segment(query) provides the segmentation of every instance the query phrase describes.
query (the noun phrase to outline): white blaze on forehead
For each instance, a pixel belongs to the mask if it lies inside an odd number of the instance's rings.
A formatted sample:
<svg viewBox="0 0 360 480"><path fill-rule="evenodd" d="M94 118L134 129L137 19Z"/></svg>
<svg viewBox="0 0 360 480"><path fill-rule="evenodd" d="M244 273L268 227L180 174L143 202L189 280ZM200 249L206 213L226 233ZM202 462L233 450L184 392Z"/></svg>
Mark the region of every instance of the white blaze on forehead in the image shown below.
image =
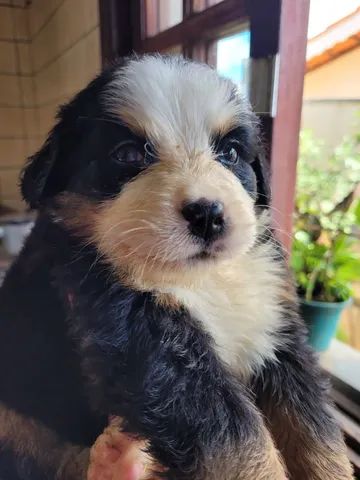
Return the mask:
<svg viewBox="0 0 360 480"><path fill-rule="evenodd" d="M179 57L146 56L136 60L132 60L117 72L106 94L107 109L113 114L119 117L131 128L142 134L158 145L165 147L182 147L189 153L206 149L209 144L210 134L224 133L236 125L252 123L252 115L247 103L235 89L234 84L220 76L208 66L187 61Z"/></svg>

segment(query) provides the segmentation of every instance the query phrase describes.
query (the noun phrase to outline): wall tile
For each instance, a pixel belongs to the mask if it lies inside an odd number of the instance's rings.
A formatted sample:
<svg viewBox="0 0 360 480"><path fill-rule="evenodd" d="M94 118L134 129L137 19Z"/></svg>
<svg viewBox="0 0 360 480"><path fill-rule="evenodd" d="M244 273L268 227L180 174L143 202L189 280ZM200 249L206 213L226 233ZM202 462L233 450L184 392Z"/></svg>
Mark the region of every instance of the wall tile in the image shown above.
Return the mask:
<svg viewBox="0 0 360 480"><path fill-rule="evenodd" d="M0 41L0 73L16 73L17 69L15 47L15 43L6 41Z"/></svg>
<svg viewBox="0 0 360 480"><path fill-rule="evenodd" d="M1 197L11 197L15 198L19 196L19 189L18 184L21 168L16 168L12 169L0 169L0 191Z"/></svg>
<svg viewBox="0 0 360 480"><path fill-rule="evenodd" d="M28 30L28 9L13 8L4 6L0 6L0 39L5 39L10 40L14 39L22 41L26 41L29 39Z"/></svg>
<svg viewBox="0 0 360 480"><path fill-rule="evenodd" d="M45 69L38 74L35 78L36 86L36 99L39 105L41 106L52 102L62 94L63 87L62 84L62 79L60 75L60 64L58 60L50 65Z"/></svg>
<svg viewBox="0 0 360 480"><path fill-rule="evenodd" d="M0 138L19 138L24 136L23 111L21 108L0 108Z"/></svg>
<svg viewBox="0 0 360 480"><path fill-rule="evenodd" d="M61 5L54 15L38 35L34 39L33 46L34 54L34 70L38 71L45 65L80 40L83 35L98 25L99 19L98 20L97 0L77 0L76 2L69 0L65 0ZM64 31L64 25L66 25L66 31Z"/></svg>
<svg viewBox="0 0 360 480"><path fill-rule="evenodd" d="M70 50L65 53L59 60L59 68L61 81L64 88L64 94L69 95L73 92L76 92L85 87L88 82L94 77L98 70L100 65L99 46L99 32L97 28L79 42Z"/></svg>
<svg viewBox="0 0 360 480"><path fill-rule="evenodd" d="M26 4L30 3L31 0L6 0L1 3L7 3L7 4L11 3L14 7L25 7L26 5Z"/></svg>
<svg viewBox="0 0 360 480"><path fill-rule="evenodd" d="M29 107L34 107L35 105L35 91L34 78L31 76L20 76L21 94L22 102L24 106Z"/></svg>
<svg viewBox="0 0 360 480"><path fill-rule="evenodd" d="M26 43L17 43L16 46L18 52L19 64L19 69L20 73L24 74L28 74L28 75L32 73L32 69L30 53L30 44Z"/></svg>
<svg viewBox="0 0 360 480"><path fill-rule="evenodd" d="M23 108L25 136L26 135L27 137L34 136L35 136L39 134L39 113L38 109L32 108Z"/></svg>
<svg viewBox="0 0 360 480"><path fill-rule="evenodd" d="M0 7L0 38L15 39L19 42L0 42L0 201L24 210L25 206L21 201L17 185L19 170L25 159L39 149L45 140L47 133L54 123L54 117L59 105L64 103L86 84L97 72L100 66L100 44L98 24L98 0L33 0L28 9L13 9ZM1 75L1 71L15 74L13 75ZM22 76L15 75L20 69ZM38 73L31 77L32 72Z"/></svg>
<svg viewBox="0 0 360 480"><path fill-rule="evenodd" d="M12 9L11 7L1 6L0 9L0 39L13 39L14 37L14 32L12 18Z"/></svg>
<svg viewBox="0 0 360 480"><path fill-rule="evenodd" d="M23 165L26 155L26 147L24 139L0 139L0 167L17 165L19 166Z"/></svg>
<svg viewBox="0 0 360 480"><path fill-rule="evenodd" d="M85 45L87 62L87 79L90 80L97 74L98 74L101 68L101 56L100 33L100 28L95 28L97 29L93 30L87 38Z"/></svg>
<svg viewBox="0 0 360 480"><path fill-rule="evenodd" d="M0 75L0 107L5 106L17 106L21 105L20 87L19 84L18 77L11 75Z"/></svg>
<svg viewBox="0 0 360 480"><path fill-rule="evenodd" d="M12 11L13 23L14 21L15 38L18 40L27 41L29 40L28 17L28 9L20 8L13 8Z"/></svg>
<svg viewBox="0 0 360 480"><path fill-rule="evenodd" d="M32 155L38 151L42 146L46 139L46 135L44 134L36 136L28 138L25 145L25 157L28 157Z"/></svg>
<svg viewBox="0 0 360 480"><path fill-rule="evenodd" d="M39 134L46 135L54 125L55 121L55 116L58 110L60 102L58 104L57 102L51 105L39 108Z"/></svg>
<svg viewBox="0 0 360 480"><path fill-rule="evenodd" d="M13 209L18 212L24 212L27 208L26 204L25 203L22 199L20 193L18 193L17 197L12 197L8 198L4 197L1 197L1 203Z"/></svg>
<svg viewBox="0 0 360 480"><path fill-rule="evenodd" d="M38 72L51 60L55 58L59 55L59 36L67 36L67 32L65 33L64 27L55 22L58 16L57 12L54 17L50 21L33 40L32 45L33 68L34 72Z"/></svg>
<svg viewBox="0 0 360 480"><path fill-rule="evenodd" d="M29 9L29 20L30 36L32 37L38 33L54 12L64 0L33 0L33 1Z"/></svg>

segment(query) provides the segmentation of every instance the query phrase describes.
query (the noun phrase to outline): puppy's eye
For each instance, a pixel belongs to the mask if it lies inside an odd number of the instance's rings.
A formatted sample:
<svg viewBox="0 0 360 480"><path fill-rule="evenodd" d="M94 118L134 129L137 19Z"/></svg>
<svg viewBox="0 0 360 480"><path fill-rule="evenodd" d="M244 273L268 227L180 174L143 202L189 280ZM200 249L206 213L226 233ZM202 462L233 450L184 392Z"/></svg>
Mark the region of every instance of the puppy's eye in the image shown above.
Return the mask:
<svg viewBox="0 0 360 480"><path fill-rule="evenodd" d="M124 142L117 146L110 154L110 158L113 162L120 163L124 163L135 164L144 163L144 154L139 147L136 142Z"/></svg>
<svg viewBox="0 0 360 480"><path fill-rule="evenodd" d="M233 141L231 141L224 145L224 146L221 150L218 155L218 158L221 163L225 165L230 166L237 164L239 162L240 158L239 146L237 142Z"/></svg>

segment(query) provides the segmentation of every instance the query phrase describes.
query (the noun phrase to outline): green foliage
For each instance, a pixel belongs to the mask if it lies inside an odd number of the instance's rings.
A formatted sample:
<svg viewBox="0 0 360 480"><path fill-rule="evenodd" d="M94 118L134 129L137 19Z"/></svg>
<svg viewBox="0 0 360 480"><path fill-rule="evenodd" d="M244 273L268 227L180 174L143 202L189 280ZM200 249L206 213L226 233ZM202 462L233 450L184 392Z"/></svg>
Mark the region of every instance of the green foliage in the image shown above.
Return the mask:
<svg viewBox="0 0 360 480"><path fill-rule="evenodd" d="M330 156L326 155L324 145L314 137L310 131L302 131L300 138L300 151L298 169L295 221L295 236L292 250L291 265L294 271L300 295L304 296L307 300L315 300L333 302L346 300L352 295L351 282L360 280L360 257L356 252L354 247L358 241L360 229L360 200L355 198L355 191L360 182L360 136L346 137Z"/></svg>
<svg viewBox="0 0 360 480"><path fill-rule="evenodd" d="M341 325L339 325L335 336L336 339L344 343L349 343L349 336L345 330L343 329Z"/></svg>

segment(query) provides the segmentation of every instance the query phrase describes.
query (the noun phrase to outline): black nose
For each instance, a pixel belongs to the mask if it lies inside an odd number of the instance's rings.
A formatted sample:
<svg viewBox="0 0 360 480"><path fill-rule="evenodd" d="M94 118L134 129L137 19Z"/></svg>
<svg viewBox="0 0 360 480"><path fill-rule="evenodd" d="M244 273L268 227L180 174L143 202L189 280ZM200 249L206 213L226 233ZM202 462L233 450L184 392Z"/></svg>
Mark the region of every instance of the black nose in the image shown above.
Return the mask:
<svg viewBox="0 0 360 480"><path fill-rule="evenodd" d="M224 213L224 208L222 203L217 201L211 202L201 199L199 201L187 204L183 207L182 212L183 217L189 222L189 229L192 234L204 240L208 243L215 240L217 238L223 233L225 228Z"/></svg>

